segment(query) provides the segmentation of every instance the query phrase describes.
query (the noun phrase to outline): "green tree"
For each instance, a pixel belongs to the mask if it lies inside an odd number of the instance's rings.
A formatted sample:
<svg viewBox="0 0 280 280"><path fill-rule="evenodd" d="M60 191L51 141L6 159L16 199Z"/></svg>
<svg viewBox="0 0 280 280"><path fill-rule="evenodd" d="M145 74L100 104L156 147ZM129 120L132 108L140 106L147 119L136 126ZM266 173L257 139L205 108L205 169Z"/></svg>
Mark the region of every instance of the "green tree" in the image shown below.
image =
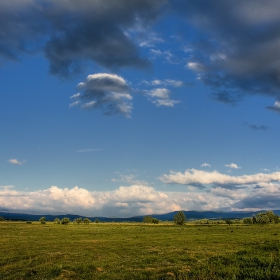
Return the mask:
<svg viewBox="0 0 280 280"><path fill-rule="evenodd" d="M257 220L255 215L253 215L252 218L252 223L255 224L257 223Z"/></svg>
<svg viewBox="0 0 280 280"><path fill-rule="evenodd" d="M146 216L143 218L143 222L146 223L152 223L153 217L151 216Z"/></svg>
<svg viewBox="0 0 280 280"><path fill-rule="evenodd" d="M59 224L60 224L60 219L59 218L55 218L54 221L54 223Z"/></svg>
<svg viewBox="0 0 280 280"><path fill-rule="evenodd" d="M270 210L266 212L266 214L268 217L270 222L279 223L279 216L272 211Z"/></svg>
<svg viewBox="0 0 280 280"><path fill-rule="evenodd" d="M1 221L5 221L3 217L1 215L0 220Z"/></svg>
<svg viewBox="0 0 280 280"><path fill-rule="evenodd" d="M274 223L278 224L279 222L279 217L276 213L273 219Z"/></svg>
<svg viewBox="0 0 280 280"><path fill-rule="evenodd" d="M92 221L88 218L84 218L83 223L88 224Z"/></svg>
<svg viewBox="0 0 280 280"><path fill-rule="evenodd" d="M174 223L178 225L184 225L186 221L186 217L183 211L179 211L178 213L174 215Z"/></svg>
<svg viewBox="0 0 280 280"><path fill-rule="evenodd" d="M159 222L160 221L156 218L152 218L152 223L154 224L158 224Z"/></svg>
<svg viewBox="0 0 280 280"><path fill-rule="evenodd" d="M45 224L46 222L46 218L45 217L41 217L39 220L39 221L41 224Z"/></svg>
<svg viewBox="0 0 280 280"><path fill-rule="evenodd" d="M81 223L83 222L81 221L83 221L81 217L77 218L72 222L79 224L78 225Z"/></svg>
<svg viewBox="0 0 280 280"><path fill-rule="evenodd" d="M271 221L270 220L269 216L265 213L258 213L256 217L257 224L258 223L263 224L267 224Z"/></svg>
<svg viewBox="0 0 280 280"><path fill-rule="evenodd" d="M228 226L229 225L233 223L230 219L226 219L225 222Z"/></svg>
<svg viewBox="0 0 280 280"><path fill-rule="evenodd" d="M65 217L61 220L61 224L66 225L70 223L70 218Z"/></svg>
<svg viewBox="0 0 280 280"><path fill-rule="evenodd" d="M100 222L99 219L94 219L96 220L93 222L98 223Z"/></svg>
<svg viewBox="0 0 280 280"><path fill-rule="evenodd" d="M244 224L252 224L253 222L252 218L251 218L247 217L249 218L244 218L243 221Z"/></svg>

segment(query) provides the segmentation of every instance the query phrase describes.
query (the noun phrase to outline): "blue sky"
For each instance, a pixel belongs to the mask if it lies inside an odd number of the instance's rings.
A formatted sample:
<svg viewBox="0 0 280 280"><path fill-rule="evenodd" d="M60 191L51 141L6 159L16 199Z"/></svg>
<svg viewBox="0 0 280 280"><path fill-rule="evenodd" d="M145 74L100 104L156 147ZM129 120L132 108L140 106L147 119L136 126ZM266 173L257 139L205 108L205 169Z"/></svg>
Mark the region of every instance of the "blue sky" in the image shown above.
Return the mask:
<svg viewBox="0 0 280 280"><path fill-rule="evenodd" d="M167 212L177 210L215 210L219 211L273 209L279 209L280 195L279 144L280 82L280 5L278 1L245 0L225 1L171 0L95 1L13 0L0 2L0 132L0 210L39 213L73 213L86 215L127 216Z"/></svg>

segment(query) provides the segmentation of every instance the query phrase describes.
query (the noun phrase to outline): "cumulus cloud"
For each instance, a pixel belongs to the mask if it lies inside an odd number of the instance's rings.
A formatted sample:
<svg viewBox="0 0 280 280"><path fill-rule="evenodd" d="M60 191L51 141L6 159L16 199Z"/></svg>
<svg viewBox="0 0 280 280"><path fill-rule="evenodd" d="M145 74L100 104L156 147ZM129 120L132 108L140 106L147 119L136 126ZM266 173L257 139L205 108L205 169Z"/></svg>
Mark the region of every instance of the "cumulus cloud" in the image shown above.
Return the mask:
<svg viewBox="0 0 280 280"><path fill-rule="evenodd" d="M239 169L242 167L240 167L236 164L234 163L230 163L232 164L226 164L225 166L229 168L235 169Z"/></svg>
<svg viewBox="0 0 280 280"><path fill-rule="evenodd" d="M9 159L8 162L14 165L22 165L22 162L21 162L16 159Z"/></svg>
<svg viewBox="0 0 280 280"><path fill-rule="evenodd" d="M126 187L122 186L115 190L109 191L91 191L77 187L64 189L54 186L44 190L39 190L31 192L22 192L9 187L0 187L0 201L1 209L5 209L5 211L18 211L22 213L53 214L66 214L70 213L79 215L94 216L101 216L128 217L140 215L145 215L182 210L220 210L251 210L278 209L280 200L280 185L276 183L267 182L269 183L260 183L259 187L255 188L256 185L249 186L246 190L232 190L219 187L212 188L209 192L166 192L158 191L151 187L136 184Z"/></svg>
<svg viewBox="0 0 280 280"><path fill-rule="evenodd" d="M277 101L274 106L267 108L279 112L280 88L279 80L280 66L280 31L278 27L280 23L280 2L275 0L261 1L263 0L249 0L225 1L221 0L203 1L191 0L189 1L174 1L172 3L176 11L180 13L189 26L191 34L198 32L199 36L189 36L186 48L188 50L189 60L187 67L197 73L198 79L211 88L213 94L213 98L220 101L233 104L240 100L244 95L259 94L274 97Z"/></svg>
<svg viewBox="0 0 280 280"><path fill-rule="evenodd" d="M17 0L11 1L5 0L0 2L0 22L1 28L0 39L1 43L0 50L0 58L3 62L9 60L19 60L22 55L43 52L50 64L50 73L67 78L71 73L80 71L82 66L83 62L92 62L110 68L129 66L141 68L149 66L148 59L141 57L137 46L132 39L128 37L126 31L137 25L145 26L157 18L160 7L167 1L163 0L150 1L146 0L134 0L130 1L122 0L111 1L109 6L106 1L86 0L81 3L76 1L66 0L61 1L49 0L38 1L34 0L25 1Z"/></svg>
<svg viewBox="0 0 280 280"><path fill-rule="evenodd" d="M147 96L149 97L156 106L161 106L174 107L174 105L179 103L182 102L178 100L174 100L170 99L171 91L165 88L157 88L150 91L146 91Z"/></svg>
<svg viewBox="0 0 280 280"><path fill-rule="evenodd" d="M132 108L132 96L129 94L130 88L124 79L120 76L114 74L102 73L97 74L89 75L85 81L78 84L78 89L84 93L73 94L70 98L75 100L77 100L70 104L71 107L78 105L84 109L101 109L105 115L122 114L129 118Z"/></svg>
<svg viewBox="0 0 280 280"><path fill-rule="evenodd" d="M5 189L0 189L0 203L2 207L12 210L20 210L26 213L73 213L83 215L97 215L110 216L127 217L135 215L150 214L160 212L179 210L180 206L170 200L167 195L148 186L134 185L127 187L122 186L115 190L104 192L99 192L95 191L91 192L85 189L77 187L70 189L66 188L62 189L54 186L45 190L40 190L32 192L20 192L15 190Z"/></svg>
<svg viewBox="0 0 280 280"><path fill-rule="evenodd" d="M256 184L274 182L272 181L280 182L280 172L276 172L268 174L260 173L251 175L233 176L222 174L217 171L207 172L207 171L192 169L187 169L184 173L172 171L170 174L165 174L159 178L164 183L172 184L193 185L197 184L202 185L216 185L227 188L234 188L235 185L240 185Z"/></svg>

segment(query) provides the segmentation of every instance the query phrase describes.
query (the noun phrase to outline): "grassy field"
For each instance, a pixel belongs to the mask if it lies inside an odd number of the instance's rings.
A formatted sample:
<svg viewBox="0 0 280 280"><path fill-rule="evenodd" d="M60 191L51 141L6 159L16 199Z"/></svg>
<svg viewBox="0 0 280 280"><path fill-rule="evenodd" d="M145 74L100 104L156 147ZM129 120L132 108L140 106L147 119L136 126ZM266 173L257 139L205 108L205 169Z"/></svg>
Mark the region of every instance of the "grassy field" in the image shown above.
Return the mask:
<svg viewBox="0 0 280 280"><path fill-rule="evenodd" d="M0 222L0 236L1 240L0 261L0 279L179 279L280 279L280 225L223 225L190 225L180 226L160 224L156 225L112 223L81 225L74 224L62 225L51 223L41 224L34 222L30 224L23 222Z"/></svg>

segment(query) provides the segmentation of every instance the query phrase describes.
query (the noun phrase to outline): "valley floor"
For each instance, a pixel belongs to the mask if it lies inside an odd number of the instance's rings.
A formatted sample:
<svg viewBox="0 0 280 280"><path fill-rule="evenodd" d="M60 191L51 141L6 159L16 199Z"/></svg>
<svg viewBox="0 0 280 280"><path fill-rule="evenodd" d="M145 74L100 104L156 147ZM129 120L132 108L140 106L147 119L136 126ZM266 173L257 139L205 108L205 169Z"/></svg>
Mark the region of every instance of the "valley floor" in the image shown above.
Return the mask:
<svg viewBox="0 0 280 280"><path fill-rule="evenodd" d="M193 225L177 226L170 224L149 225L141 223L92 223L88 225L80 224L61 225L48 222L43 225L36 222L29 224L22 222L0 222L0 236L1 240L0 261L0 279L161 279L212 279L280 279L280 224L260 225Z"/></svg>

